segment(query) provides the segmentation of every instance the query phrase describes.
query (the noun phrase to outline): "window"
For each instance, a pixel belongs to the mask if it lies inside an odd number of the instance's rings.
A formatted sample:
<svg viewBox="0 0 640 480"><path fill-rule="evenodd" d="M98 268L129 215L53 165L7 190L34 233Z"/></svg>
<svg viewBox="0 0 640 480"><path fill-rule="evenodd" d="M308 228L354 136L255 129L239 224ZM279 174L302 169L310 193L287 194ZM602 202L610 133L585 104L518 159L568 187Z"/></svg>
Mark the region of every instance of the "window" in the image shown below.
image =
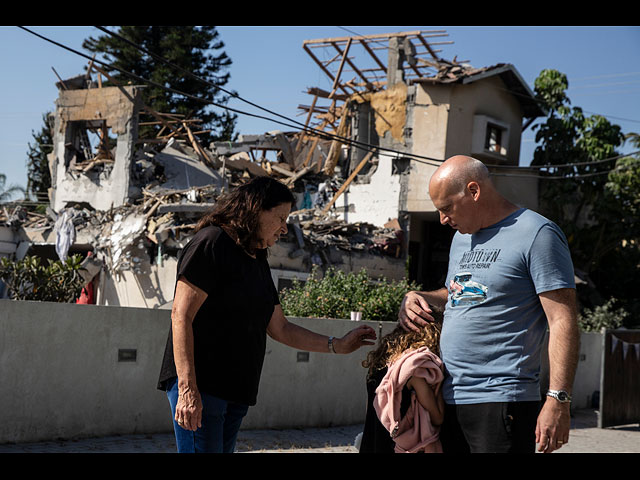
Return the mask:
<svg viewBox="0 0 640 480"><path fill-rule="evenodd" d="M474 120L472 136L472 154L498 156L502 158L506 157L508 153L509 125L493 118L483 115L475 115Z"/></svg>
<svg viewBox="0 0 640 480"><path fill-rule="evenodd" d="M488 123L486 129L485 150L486 150L492 153L501 153L502 137L502 129L495 125Z"/></svg>
<svg viewBox="0 0 640 480"><path fill-rule="evenodd" d="M87 174L91 171L111 173L115 159L115 148L118 140L110 135L110 131L105 120L81 120L79 121L69 121L68 126L68 141L65 145L65 165L67 169L77 173Z"/></svg>

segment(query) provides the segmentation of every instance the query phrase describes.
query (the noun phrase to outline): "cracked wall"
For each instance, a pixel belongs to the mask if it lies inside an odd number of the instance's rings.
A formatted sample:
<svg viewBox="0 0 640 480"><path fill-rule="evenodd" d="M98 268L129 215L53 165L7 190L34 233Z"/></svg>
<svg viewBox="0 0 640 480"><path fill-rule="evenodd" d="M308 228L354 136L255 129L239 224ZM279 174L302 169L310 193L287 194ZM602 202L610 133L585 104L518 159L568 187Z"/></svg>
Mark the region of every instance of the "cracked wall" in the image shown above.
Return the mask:
<svg viewBox="0 0 640 480"><path fill-rule="evenodd" d="M126 203L129 197L130 179L130 168L137 138L137 125L138 113L141 106L140 87L129 86L71 90L61 90L56 103L55 122L53 135L54 149L50 159L52 178L54 182L51 197L54 210L59 211L70 203L86 203L98 210L105 210ZM111 159L92 157L86 144L87 128L108 130L115 139L111 151ZM82 168L72 168L78 164L87 165Z"/></svg>

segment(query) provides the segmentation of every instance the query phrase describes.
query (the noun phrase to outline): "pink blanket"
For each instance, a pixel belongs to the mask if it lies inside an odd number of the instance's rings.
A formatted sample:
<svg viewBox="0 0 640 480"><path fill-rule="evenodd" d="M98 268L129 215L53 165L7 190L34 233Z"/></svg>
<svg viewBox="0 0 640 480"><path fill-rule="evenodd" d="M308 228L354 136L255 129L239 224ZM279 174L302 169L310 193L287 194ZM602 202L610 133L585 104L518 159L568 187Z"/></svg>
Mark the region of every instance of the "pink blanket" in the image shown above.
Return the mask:
<svg viewBox="0 0 640 480"><path fill-rule="evenodd" d="M433 353L426 347L422 347L416 350L409 351L404 354L388 367L388 371L376 391L376 396L374 400L374 407L381 422L390 433L396 444L395 449L397 453L414 453L418 452L435 453L442 453L441 444L439 438L439 427L432 425L428 411L418 402L415 392L412 391L410 406L404 417L400 418L400 409L403 387L412 376L422 377L431 385L436 385L443 380L442 362L438 356Z"/></svg>

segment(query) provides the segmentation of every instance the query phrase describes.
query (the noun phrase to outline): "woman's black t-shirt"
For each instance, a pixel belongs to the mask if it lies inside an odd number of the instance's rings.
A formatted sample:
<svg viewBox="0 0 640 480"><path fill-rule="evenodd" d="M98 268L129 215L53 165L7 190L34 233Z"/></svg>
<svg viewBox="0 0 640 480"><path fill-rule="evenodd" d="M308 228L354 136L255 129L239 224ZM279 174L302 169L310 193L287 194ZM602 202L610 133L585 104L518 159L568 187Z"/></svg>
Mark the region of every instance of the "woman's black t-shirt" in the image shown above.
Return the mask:
<svg viewBox="0 0 640 480"><path fill-rule="evenodd" d="M266 330L275 307L279 302L277 291L273 283L265 251L260 251L254 260L218 226L208 226L197 232L181 253L178 262L176 280L183 276L190 282L207 293L207 297L193 320L195 373L199 390L226 400L251 406L255 405L266 347ZM177 376L173 355L172 329L170 329L158 384L159 389L166 390L166 381Z"/></svg>

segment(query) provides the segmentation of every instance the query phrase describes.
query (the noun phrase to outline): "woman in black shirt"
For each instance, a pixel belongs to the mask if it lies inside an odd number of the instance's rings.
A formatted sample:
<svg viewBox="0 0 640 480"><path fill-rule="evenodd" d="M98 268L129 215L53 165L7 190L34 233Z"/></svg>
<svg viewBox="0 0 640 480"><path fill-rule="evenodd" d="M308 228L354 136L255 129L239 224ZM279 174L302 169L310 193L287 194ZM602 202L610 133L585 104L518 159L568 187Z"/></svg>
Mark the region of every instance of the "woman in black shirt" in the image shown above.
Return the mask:
<svg viewBox="0 0 640 480"><path fill-rule="evenodd" d="M157 388L167 391L174 419L174 428L179 452L233 452L238 431L249 406L255 405L266 345L266 335L289 346L315 352L350 353L365 345L371 345L376 337L374 329L364 325L354 329L341 338L328 337L288 322L279 303L278 294L271 277L266 252L287 231L286 222L295 198L286 186L268 177L259 177L218 199L215 208L199 221L194 236L182 251L178 261L176 286L171 317L172 321Z"/></svg>

